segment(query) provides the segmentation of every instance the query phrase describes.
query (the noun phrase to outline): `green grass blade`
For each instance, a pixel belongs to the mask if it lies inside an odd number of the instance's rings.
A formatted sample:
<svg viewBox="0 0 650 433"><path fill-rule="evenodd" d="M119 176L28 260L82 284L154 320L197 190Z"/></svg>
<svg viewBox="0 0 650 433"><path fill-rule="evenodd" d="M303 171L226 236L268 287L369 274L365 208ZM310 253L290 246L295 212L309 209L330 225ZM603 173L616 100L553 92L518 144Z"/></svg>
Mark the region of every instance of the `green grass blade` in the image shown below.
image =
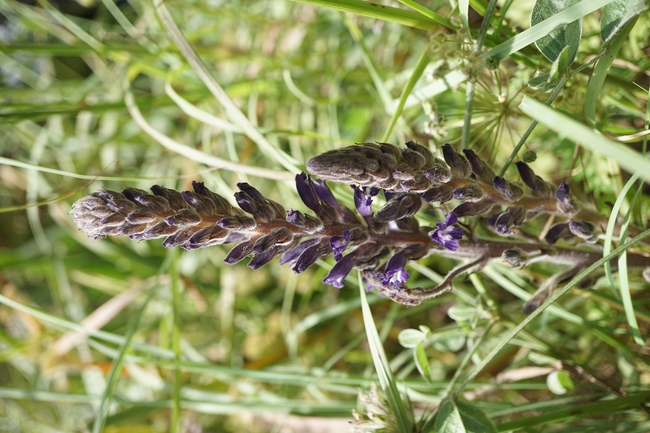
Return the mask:
<svg viewBox="0 0 650 433"><path fill-rule="evenodd" d="M245 132L247 136L259 146L261 151L265 152L289 171L296 174L301 171L297 166L297 162L291 157L268 141L236 104L214 78L204 63L194 50L178 28L162 0L155 0L154 5L158 15L170 36L194 71L224 109L229 117Z"/></svg>
<svg viewBox="0 0 650 433"><path fill-rule="evenodd" d="M169 264L170 286L172 294L172 310L173 314L172 337L172 349L174 353L174 362L175 362L172 398L173 405L172 408L172 415L170 423L170 432L174 433L178 432L180 421L181 381L181 371L178 365L181 360L181 330L180 303L181 305L180 283L178 269L178 249L174 248L169 250Z"/></svg>
<svg viewBox="0 0 650 433"><path fill-rule="evenodd" d="M629 190L640 176L640 173L635 173L627 182L618 196L612 208L608 222L603 247L603 256L608 255L611 251L614 232L621 207ZM618 297L618 293L616 290L615 283L613 279L610 262L606 262L604 265L604 270L614 296Z"/></svg>
<svg viewBox="0 0 650 433"><path fill-rule="evenodd" d="M443 17L440 23L432 17L433 11L422 11L423 7L419 5L418 12L409 11L380 4L359 0L291 0L300 3L307 4L319 7L323 7L385 21L392 22L405 26L428 30L432 28L438 24L442 24L450 28L454 27ZM413 2L409 2L401 1L408 6Z"/></svg>
<svg viewBox="0 0 650 433"><path fill-rule="evenodd" d="M527 428L539 427L543 424L575 417L580 417L586 419L593 417L601 417L610 413L620 413L620 411L633 408L650 400L650 392L643 392L611 400L605 400L586 404L581 402L558 409L541 415L525 417L521 419L500 424L497 427L499 432L505 432Z"/></svg>
<svg viewBox="0 0 650 433"><path fill-rule="evenodd" d="M444 26L454 31L457 28L450 21L429 9L412 0L397 0L401 3L435 22Z"/></svg>
<svg viewBox="0 0 650 433"><path fill-rule="evenodd" d="M500 60L512 54L517 52L547 35L554 30L558 28L573 22L601 8L615 0L584 0L579 3L564 10L550 18L522 32L510 39L502 43L483 54L482 58L486 59L491 58L496 60Z"/></svg>
<svg viewBox="0 0 650 433"><path fill-rule="evenodd" d="M134 97L128 82L125 82L124 100L128 110L135 122L149 135L166 148L191 160L214 167L252 175L265 178L279 180L292 180L296 174L290 172L273 170L237 163L220 158L182 144L161 133L154 128L145 120L135 102Z"/></svg>
<svg viewBox="0 0 650 433"><path fill-rule="evenodd" d="M626 243L621 245L609 254L596 262L578 274L568 283L564 287L555 290L553 294L541 305L521 322L518 326L508 333L508 335L502 339L474 370L471 372L461 388L461 391L470 382L486 367L497 354L501 350L522 330L530 323L541 314L558 299L565 294L606 262L610 260L630 247L650 236L650 230L646 230Z"/></svg>
<svg viewBox="0 0 650 433"><path fill-rule="evenodd" d="M564 135L583 146L613 159L623 168L631 173L650 173L650 162L641 154L622 144L609 139L603 136L596 131L565 115L529 97L525 97L519 107L522 111L548 128L559 134Z"/></svg>
<svg viewBox="0 0 650 433"><path fill-rule="evenodd" d="M365 285L361 279L361 275L359 272L358 284L360 296L362 313L369 347L372 355L373 362L381 387L387 398L390 409L397 422L400 433L408 433L412 432L412 416L407 415L407 409L403 401L399 391L393 374L391 370L380 338L367 300Z"/></svg>
<svg viewBox="0 0 650 433"><path fill-rule="evenodd" d="M618 263L618 268L620 291L621 298L625 309L626 318L630 328L630 331L636 343L642 347L646 347L645 342L640 333L632 301L628 277L627 260L627 255L625 251L619 256ZM627 231L629 226L634 207L641 193L640 188L635 195L633 200L621 226L621 231L620 239L622 243L626 237Z"/></svg>
<svg viewBox="0 0 650 433"><path fill-rule="evenodd" d="M430 61L430 53L428 49L423 51L413 71L400 96L400 98L394 111L388 126L383 136L382 142L383 141L387 143L392 133L393 129L401 115L407 100L410 97L414 87L421 77Z"/></svg>
<svg viewBox="0 0 650 433"><path fill-rule="evenodd" d="M606 53L598 62L594 70L586 89L584 105L584 112L585 122L592 127L596 125L595 118L599 95L612 64L617 57L619 51L625 43L630 32L636 23L637 19L635 18L625 25L607 48Z"/></svg>
<svg viewBox="0 0 650 433"><path fill-rule="evenodd" d="M143 314L156 291L157 285L153 285L148 291L146 296L140 308L130 324L126 334L117 352L117 356L113 361L109 372L105 389L100 401L99 407L93 424L92 433L101 433L104 427L108 413L109 408L113 400L113 395L121 374L126 354L131 346L133 337L139 326Z"/></svg>

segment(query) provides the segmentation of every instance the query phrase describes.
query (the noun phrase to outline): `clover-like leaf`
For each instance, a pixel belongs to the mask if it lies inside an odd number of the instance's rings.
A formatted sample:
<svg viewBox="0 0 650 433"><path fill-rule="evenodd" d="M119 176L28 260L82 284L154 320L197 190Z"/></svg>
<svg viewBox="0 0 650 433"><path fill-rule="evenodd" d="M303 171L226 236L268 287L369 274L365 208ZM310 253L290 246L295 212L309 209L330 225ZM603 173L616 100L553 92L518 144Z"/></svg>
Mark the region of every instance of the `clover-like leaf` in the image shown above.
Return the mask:
<svg viewBox="0 0 650 433"><path fill-rule="evenodd" d="M435 433L496 433L497 429L495 425L481 409L463 400L446 399L441 405L436 416L434 427Z"/></svg>
<svg viewBox="0 0 650 433"><path fill-rule="evenodd" d="M603 8L601 18L601 38L603 42L603 47L609 44L625 25L641 13L650 7L650 0L615 0Z"/></svg>
<svg viewBox="0 0 650 433"><path fill-rule="evenodd" d="M582 33L582 20L578 19L566 25L554 30L534 43L536 46L549 61L554 62L558 59L561 53L567 45L570 48L567 62L567 66L573 62L577 53ZM567 8L579 2L581 0L538 0L533 8L531 16L531 26L535 25L549 18Z"/></svg>

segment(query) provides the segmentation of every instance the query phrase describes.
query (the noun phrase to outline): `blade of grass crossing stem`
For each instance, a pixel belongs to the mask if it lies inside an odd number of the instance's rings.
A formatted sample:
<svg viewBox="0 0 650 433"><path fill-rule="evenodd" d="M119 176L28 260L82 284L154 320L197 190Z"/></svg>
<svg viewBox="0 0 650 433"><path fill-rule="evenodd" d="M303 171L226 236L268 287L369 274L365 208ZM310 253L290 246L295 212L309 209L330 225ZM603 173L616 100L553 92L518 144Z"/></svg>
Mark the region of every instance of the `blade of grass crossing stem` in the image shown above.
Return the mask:
<svg viewBox="0 0 650 433"><path fill-rule="evenodd" d="M178 249L172 247L169 251L170 262L169 266L170 284L172 295L173 325L172 330L172 349L174 353L174 364L175 362L172 401L173 399L172 413L170 429L170 433L175 433L178 431L180 418L180 406L181 398L180 394L181 386L181 372L179 364L181 360L181 327L180 306L181 302L180 285L178 270Z"/></svg>
<svg viewBox="0 0 650 433"><path fill-rule="evenodd" d="M171 81L171 73L165 83L165 92L177 105L185 114L207 125L213 126L220 129L231 131L237 133L243 133L243 130L237 126L227 121L221 119L199 108L180 96L173 88Z"/></svg>
<svg viewBox="0 0 650 433"><path fill-rule="evenodd" d="M619 283L622 301L625 310L626 318L630 327L630 330L636 343L645 348L645 342L641 336L635 314L631 296L628 277L627 260L627 254L624 252L619 256L618 263ZM620 241L623 242L626 236L635 204L640 197L641 190L643 189L639 188L634 197L627 213L621 226L620 233Z"/></svg>
<svg viewBox="0 0 650 433"><path fill-rule="evenodd" d="M206 66L180 31L162 0L154 0L154 6L160 20L181 53L204 84L223 108L232 121L240 127L250 139L256 143L262 151L267 154L292 173L301 172L297 167L295 159L269 142L250 120L239 108L226 92L213 77Z"/></svg>
<svg viewBox="0 0 650 433"><path fill-rule="evenodd" d="M393 129L401 115L406 102L414 87L421 77L429 63L430 55L428 47L421 55L409 79L400 96L400 98L387 128L381 141L388 142Z"/></svg>
<svg viewBox="0 0 650 433"><path fill-rule="evenodd" d="M362 57L370 75L384 107L384 111L388 114L393 113L393 102L389 92L386 88L383 80L380 76L373 59L373 55L364 42L361 31L354 21L347 15L344 15L345 23L354 40L358 43L362 49Z"/></svg>
<svg viewBox="0 0 650 433"><path fill-rule="evenodd" d="M465 28L468 36L470 35L470 31L468 19L469 5L469 0L459 0L458 5L459 11L463 25Z"/></svg>
<svg viewBox="0 0 650 433"><path fill-rule="evenodd" d="M510 55L517 52L540 39L556 29L579 19L590 13L595 11L610 3L615 0L591 0L587 1L582 1L541 22L522 32L480 56L484 59L490 59L500 60Z"/></svg>
<svg viewBox="0 0 650 433"><path fill-rule="evenodd" d="M578 418L587 419L594 416L601 417L607 414L616 413L626 409L631 409L647 401L650 397L650 393L647 391L610 400L599 401L590 403L577 403L570 405L559 405L558 409L541 415L524 417L518 420L506 422L497 426L499 432L503 432L512 431L534 427L538 427L544 424L556 421L578 417ZM535 431L541 431L536 428Z"/></svg>
<svg viewBox="0 0 650 433"><path fill-rule="evenodd" d="M606 49L606 53L598 62L588 83L585 95L584 108L584 114L585 122L591 126L595 126L596 107L598 102L598 97L602 88L611 66L614 61L617 57L619 51L623 45L632 29L636 23L637 19L634 19L625 26Z"/></svg>
<svg viewBox="0 0 650 433"><path fill-rule="evenodd" d="M591 265L577 275L563 287L557 290L539 307L528 316L504 338L500 341L496 345L489 354L485 356L481 363L475 367L457 392L459 394L492 360L513 338L531 322L545 311L548 307L574 287L607 261L612 259L622 252L646 238L650 236L650 229L643 232L626 243L621 245L609 254Z"/></svg>
<svg viewBox="0 0 650 433"><path fill-rule="evenodd" d="M144 300L134 319L128 329L123 341L118 350L117 355L112 364L107 380L107 384L101 399L97 415L93 425L92 433L100 433L103 429L108 414L108 410L112 401L115 388L121 375L122 369L126 354L131 344L134 335L139 326L140 321L149 302L152 298L158 285L154 284L148 291Z"/></svg>
<svg viewBox="0 0 650 433"><path fill-rule="evenodd" d="M436 14L437 20L433 18L434 14L432 11L421 11L417 9L419 13L412 11L401 9L369 2L364 0L291 0L297 3L307 4L319 7L323 7L362 16L376 19L425 30L433 28L438 23L452 29L455 27L447 20ZM415 2L402 0L402 3L410 7L409 3L415 4ZM416 4L421 9L426 9L421 6Z"/></svg>
<svg viewBox="0 0 650 433"><path fill-rule="evenodd" d="M613 207L608 221L603 248L603 255L605 256L609 254L612 248L612 240L617 219L622 205L629 190L640 176L640 173L636 173L627 182L618 196L616 201ZM611 264L609 261L604 264L604 270L613 294L617 299L619 296L612 275Z"/></svg>
<svg viewBox="0 0 650 433"><path fill-rule="evenodd" d="M171 151L176 153L196 162L217 168L220 168L232 171L236 173L244 173L264 178L289 181L295 177L294 173L301 171L299 170L292 172L266 169L234 162L219 158L197 149L188 146L178 142L163 134L151 126L144 118L137 105L133 94L130 88L130 77L134 78L138 74L138 69L130 69L124 81L124 98L125 104L129 113L138 126L164 147Z"/></svg>
<svg viewBox="0 0 650 433"><path fill-rule="evenodd" d="M409 421L410 417L408 416L406 407L402 400L392 372L389 367L385 353L368 303L364 284L359 273L358 277L358 281L363 319L369 346L375 368L381 387L387 398L390 410L392 411L398 425L400 433L410 433L413 427Z"/></svg>
<svg viewBox="0 0 650 433"><path fill-rule="evenodd" d="M448 20L440 15L425 7L412 0L397 0L401 3L433 21L446 27L453 30L456 30L456 27Z"/></svg>
<svg viewBox="0 0 650 433"><path fill-rule="evenodd" d="M650 173L650 162L641 154L622 144L606 138L595 130L547 106L532 98L525 96L520 105L522 111L548 128L572 140L593 151L599 152L617 161L620 166L631 173Z"/></svg>
<svg viewBox="0 0 650 433"><path fill-rule="evenodd" d="M508 158L506 162L500 171L499 176L503 176L507 169L519 152L531 134L538 124L538 121L533 121L529 127L524 133ZM559 82L547 100L545 104L549 107L559 93L563 87L567 80L567 76L562 76Z"/></svg>

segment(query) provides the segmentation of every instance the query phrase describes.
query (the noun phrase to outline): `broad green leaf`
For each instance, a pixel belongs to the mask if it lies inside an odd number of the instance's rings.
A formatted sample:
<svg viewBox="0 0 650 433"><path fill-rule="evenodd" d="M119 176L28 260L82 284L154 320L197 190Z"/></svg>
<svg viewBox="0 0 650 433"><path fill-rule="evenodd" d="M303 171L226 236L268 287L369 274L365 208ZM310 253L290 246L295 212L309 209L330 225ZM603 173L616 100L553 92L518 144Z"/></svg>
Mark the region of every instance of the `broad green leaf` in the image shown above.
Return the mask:
<svg viewBox="0 0 650 433"><path fill-rule="evenodd" d="M447 313L450 318L457 322L463 322L470 321L476 314L476 308L466 305L462 304L458 304L449 308Z"/></svg>
<svg viewBox="0 0 650 433"><path fill-rule="evenodd" d="M546 73L541 74L537 75L528 81L527 85L533 90L543 93L548 93L552 91L555 87L558 82L552 83L550 74Z"/></svg>
<svg viewBox="0 0 650 433"><path fill-rule="evenodd" d="M398 340L401 345L406 348L414 348L426 339L426 334L420 330L412 329L405 329L400 332L398 336Z"/></svg>
<svg viewBox="0 0 650 433"><path fill-rule="evenodd" d="M562 27L556 29L552 31L547 35L534 42L538 48L547 59L552 62L556 61L566 46L570 48L568 59L568 64L571 64L575 58L579 47L582 31L582 20L578 19ZM538 0L533 9L531 17L531 27L561 12L565 9L579 2L581 0Z"/></svg>
<svg viewBox="0 0 650 433"><path fill-rule="evenodd" d="M563 395L573 390L574 386L570 376L567 372L563 370L553 372L547 376L547 385L550 391L557 395Z"/></svg>
<svg viewBox="0 0 650 433"><path fill-rule="evenodd" d="M616 0L603 8L601 19L601 36L604 46L608 45L618 33L622 30L624 26L638 15L650 7L650 0Z"/></svg>
<svg viewBox="0 0 650 433"><path fill-rule="evenodd" d="M465 401L448 399L443 402L438 411L435 422L434 429L435 433L497 433L497 428L483 411L475 406Z"/></svg>
<svg viewBox="0 0 650 433"><path fill-rule="evenodd" d="M463 348L465 344L466 340L466 336L461 329L454 329L436 335L433 344L436 349L445 352L455 352Z"/></svg>
<svg viewBox="0 0 650 433"><path fill-rule="evenodd" d="M416 366L418 370L423 377L427 382L431 382L431 371L429 361L426 354L422 342L415 347L414 353L414 358Z"/></svg>
<svg viewBox="0 0 650 433"><path fill-rule="evenodd" d="M528 86L535 90L546 93L551 92L558 84L562 76L567 72L569 64L569 59L570 47L566 45L557 58L553 63L549 74L540 74L528 81Z"/></svg>

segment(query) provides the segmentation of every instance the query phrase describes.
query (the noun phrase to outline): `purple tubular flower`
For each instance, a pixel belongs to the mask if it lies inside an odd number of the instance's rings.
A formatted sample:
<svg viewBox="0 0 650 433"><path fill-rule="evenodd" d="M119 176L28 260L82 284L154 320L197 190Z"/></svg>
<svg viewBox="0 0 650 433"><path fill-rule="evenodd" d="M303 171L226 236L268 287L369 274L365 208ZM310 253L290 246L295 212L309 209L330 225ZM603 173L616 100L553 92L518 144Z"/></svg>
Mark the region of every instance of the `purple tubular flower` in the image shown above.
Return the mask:
<svg viewBox="0 0 650 433"><path fill-rule="evenodd" d="M318 258L329 253L330 249L326 243L321 242L306 249L299 257L296 261L294 267L291 269L296 273L301 273L303 272L312 265L313 265Z"/></svg>
<svg viewBox="0 0 650 433"><path fill-rule="evenodd" d="M263 251L254 254L247 266L255 270L256 270L268 263L282 250L282 246L275 245Z"/></svg>
<svg viewBox="0 0 650 433"><path fill-rule="evenodd" d="M385 273L382 281L384 286L392 286L396 289L407 281L409 277L409 275L405 268L406 263L406 259L404 255L400 253L397 253L389 259L385 266Z"/></svg>
<svg viewBox="0 0 650 433"><path fill-rule="evenodd" d="M439 227L428 234L432 241L442 245L449 250L453 251L457 251L459 248L458 240L462 239L463 233L462 229L454 226L457 222L457 215L453 212L448 213L444 222L435 223Z"/></svg>
<svg viewBox="0 0 650 433"><path fill-rule="evenodd" d="M287 263L295 263L303 252L307 249L319 243L320 240L318 238L308 239L309 240L304 241L295 247L285 252L281 257L279 261L279 265L283 265Z"/></svg>
<svg viewBox="0 0 650 433"><path fill-rule="evenodd" d="M569 223L560 223L550 228L546 236L545 235L545 240L550 244L555 244L559 240L565 238L571 237L572 235L569 229Z"/></svg>
<svg viewBox="0 0 650 433"><path fill-rule="evenodd" d="M323 279L323 283L339 288L343 288L343 281L353 268L357 258L356 250L344 256L339 262L337 262L331 270Z"/></svg>
<svg viewBox="0 0 650 433"><path fill-rule="evenodd" d="M330 245L334 254L334 258L336 262L340 261L343 256L343 252L346 250L351 239L350 232L349 230L345 230L342 235L338 235L330 237L329 240Z"/></svg>
<svg viewBox="0 0 650 433"><path fill-rule="evenodd" d="M314 187L313 183L308 175L303 172L297 175L296 176L296 188L302 201L304 202L306 206L318 214L320 206L319 198Z"/></svg>
<svg viewBox="0 0 650 433"><path fill-rule="evenodd" d="M341 205L335 198L324 180L318 179L314 179L312 182L313 187L317 195L320 199L333 207L338 215L341 221L351 223L358 223L358 220L355 214L351 210L346 207Z"/></svg>
<svg viewBox="0 0 650 433"><path fill-rule="evenodd" d="M366 188L360 188L356 186L352 186L354 193L354 198L355 206L360 214L365 218L363 219L370 217L372 214L372 206L371 208L372 200L372 188L369 195L366 191Z"/></svg>

